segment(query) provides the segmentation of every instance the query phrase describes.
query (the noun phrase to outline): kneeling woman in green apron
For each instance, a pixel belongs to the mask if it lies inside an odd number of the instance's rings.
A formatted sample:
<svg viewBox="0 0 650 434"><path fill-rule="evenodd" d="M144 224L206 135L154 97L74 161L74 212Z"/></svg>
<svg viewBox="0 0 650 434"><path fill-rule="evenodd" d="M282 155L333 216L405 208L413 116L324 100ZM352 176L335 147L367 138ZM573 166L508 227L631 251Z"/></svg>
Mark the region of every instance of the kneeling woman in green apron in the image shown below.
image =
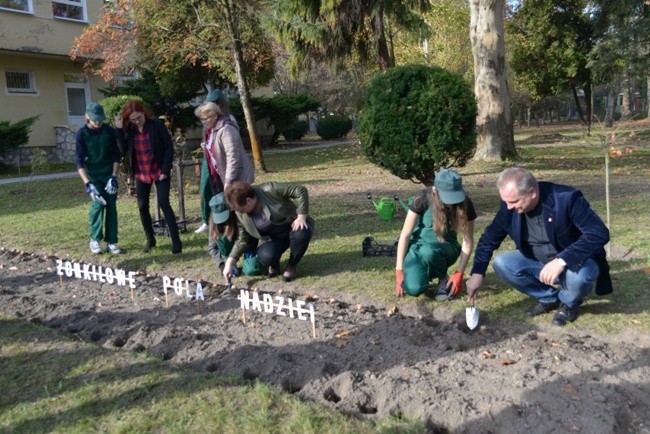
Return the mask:
<svg viewBox="0 0 650 434"><path fill-rule="evenodd" d="M453 297L461 292L463 284L463 276L474 247L474 221L477 217L472 201L463 190L461 177L455 170L445 169L436 174L434 186L423 190L416 195L410 206L399 238L396 263L396 295L401 296L405 293L414 296L419 296L429 288L429 282L437 277L439 281L435 296L436 300L443 300ZM460 258L456 271L450 278L447 270ZM463 235L462 248L458 241L457 234L461 230Z"/></svg>
<svg viewBox="0 0 650 434"><path fill-rule="evenodd" d="M220 192L212 197L209 202L210 214L211 215L209 227L208 251L221 273L223 272L225 264L224 258L228 258L238 236L238 230L236 214L228 209L225 200L224 192ZM242 268L242 272L247 275L255 275L260 274L259 266L257 262L257 253L258 240L251 236L244 254L245 259ZM239 273L234 263L232 266L232 275L235 276Z"/></svg>

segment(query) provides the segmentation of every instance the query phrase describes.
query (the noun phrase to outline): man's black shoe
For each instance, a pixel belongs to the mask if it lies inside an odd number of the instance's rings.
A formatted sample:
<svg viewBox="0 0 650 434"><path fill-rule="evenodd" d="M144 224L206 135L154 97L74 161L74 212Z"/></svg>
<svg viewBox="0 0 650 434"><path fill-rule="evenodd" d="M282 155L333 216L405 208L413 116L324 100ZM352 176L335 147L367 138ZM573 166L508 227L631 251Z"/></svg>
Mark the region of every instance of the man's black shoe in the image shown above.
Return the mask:
<svg viewBox="0 0 650 434"><path fill-rule="evenodd" d="M577 318L578 312L577 308L573 309L566 305L567 304L562 303L555 314L552 323L558 326L564 326L568 322L573 322Z"/></svg>
<svg viewBox="0 0 650 434"><path fill-rule="evenodd" d="M557 309L561 302L557 301L556 302L548 303L538 302L538 304L526 310L525 314L532 317L546 313L552 310Z"/></svg>

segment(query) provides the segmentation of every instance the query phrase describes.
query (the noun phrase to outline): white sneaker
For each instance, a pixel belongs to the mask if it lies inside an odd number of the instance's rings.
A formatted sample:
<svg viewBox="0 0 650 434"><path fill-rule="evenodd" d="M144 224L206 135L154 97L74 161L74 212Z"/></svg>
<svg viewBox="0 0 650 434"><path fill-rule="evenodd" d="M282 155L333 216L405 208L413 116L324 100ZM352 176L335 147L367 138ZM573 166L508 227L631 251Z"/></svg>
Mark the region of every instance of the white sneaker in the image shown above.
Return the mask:
<svg viewBox="0 0 650 434"><path fill-rule="evenodd" d="M106 251L112 254L117 254L121 253L121 250L117 245L113 244L107 244Z"/></svg>
<svg viewBox="0 0 650 434"><path fill-rule="evenodd" d="M97 254L102 253L102 249L100 244L98 241L92 240L91 240L89 244L92 253Z"/></svg>
<svg viewBox="0 0 650 434"><path fill-rule="evenodd" d="M204 233L208 231L209 227L208 225L204 223L199 228L194 231L197 235L198 234Z"/></svg>

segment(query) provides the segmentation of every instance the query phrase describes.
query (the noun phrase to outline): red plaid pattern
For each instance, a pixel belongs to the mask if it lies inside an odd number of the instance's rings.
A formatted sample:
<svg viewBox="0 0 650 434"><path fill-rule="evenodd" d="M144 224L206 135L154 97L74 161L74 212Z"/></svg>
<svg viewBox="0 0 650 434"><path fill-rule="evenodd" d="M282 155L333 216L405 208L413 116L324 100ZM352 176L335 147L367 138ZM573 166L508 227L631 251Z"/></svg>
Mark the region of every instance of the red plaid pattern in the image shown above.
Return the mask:
<svg viewBox="0 0 650 434"><path fill-rule="evenodd" d="M146 127L144 127L141 133L136 127L133 144L134 153L136 162L135 167L135 176L142 182L150 184L159 179L161 175L161 171L154 159L153 152Z"/></svg>

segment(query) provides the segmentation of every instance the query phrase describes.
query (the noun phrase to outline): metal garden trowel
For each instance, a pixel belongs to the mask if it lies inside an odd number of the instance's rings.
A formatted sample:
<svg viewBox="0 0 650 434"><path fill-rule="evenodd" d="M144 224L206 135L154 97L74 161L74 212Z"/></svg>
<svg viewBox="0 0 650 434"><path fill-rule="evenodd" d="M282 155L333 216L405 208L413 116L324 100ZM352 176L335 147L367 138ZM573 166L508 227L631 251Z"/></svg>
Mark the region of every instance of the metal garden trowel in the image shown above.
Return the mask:
<svg viewBox="0 0 650 434"><path fill-rule="evenodd" d="M479 322L479 310L473 305L471 306L466 308L466 323L469 329L473 330L478 326Z"/></svg>

